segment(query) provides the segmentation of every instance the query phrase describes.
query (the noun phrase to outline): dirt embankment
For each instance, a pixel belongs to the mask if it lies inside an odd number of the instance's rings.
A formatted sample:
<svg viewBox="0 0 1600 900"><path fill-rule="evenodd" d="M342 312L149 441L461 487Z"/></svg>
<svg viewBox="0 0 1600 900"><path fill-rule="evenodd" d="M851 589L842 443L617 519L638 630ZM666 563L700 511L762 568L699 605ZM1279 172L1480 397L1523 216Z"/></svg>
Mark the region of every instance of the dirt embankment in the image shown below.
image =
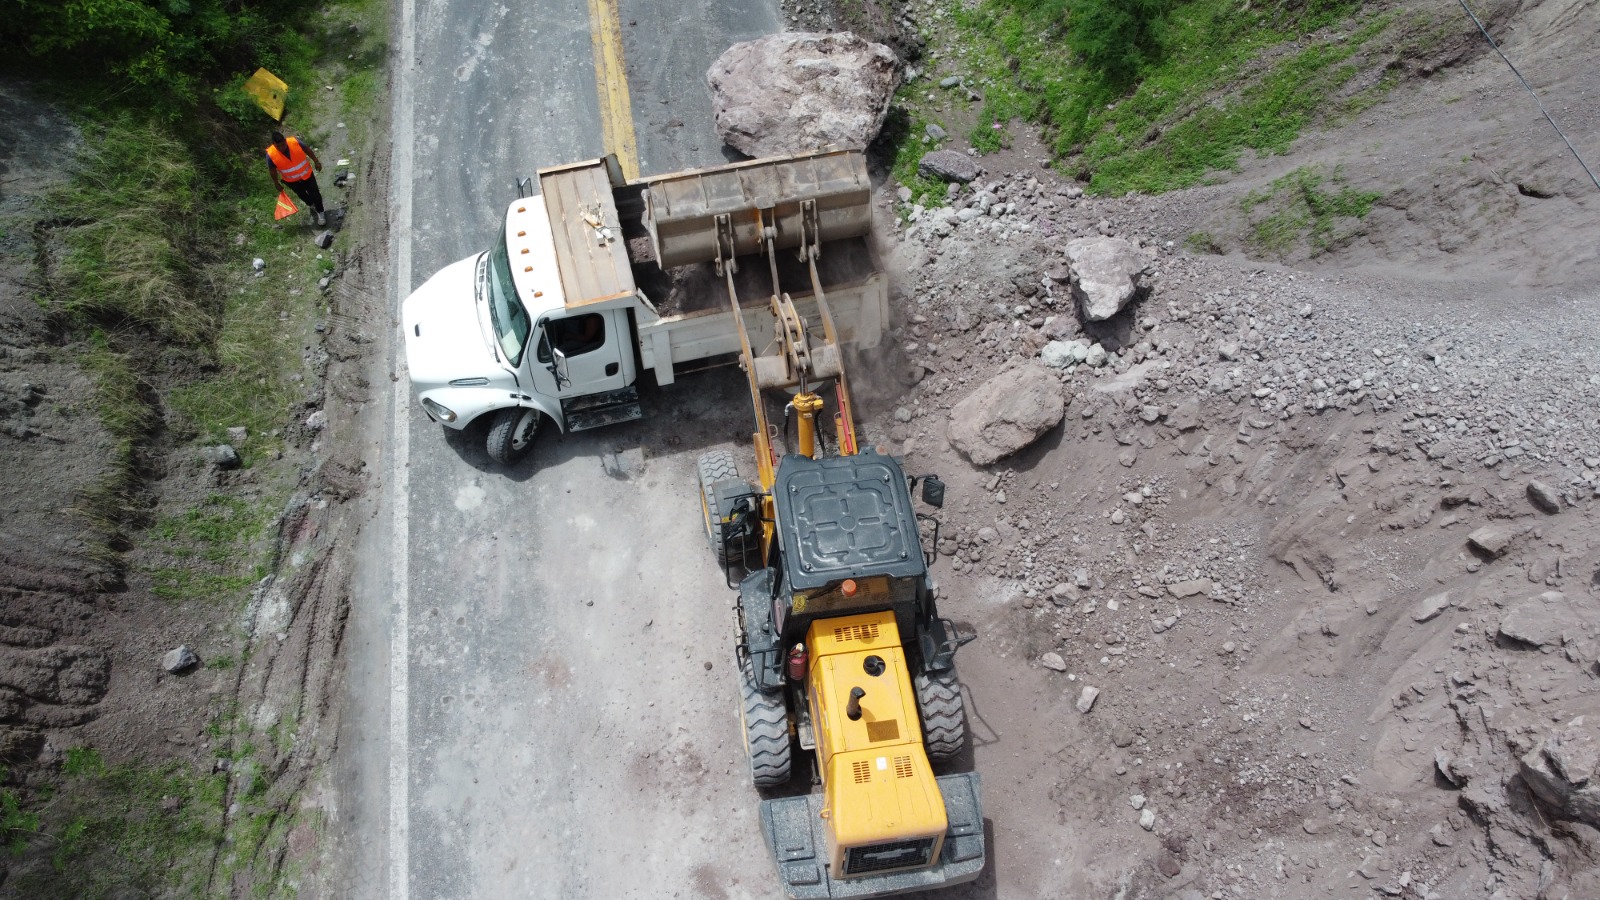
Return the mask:
<svg viewBox="0 0 1600 900"><path fill-rule="evenodd" d="M940 551L951 574L942 586L984 636L962 659L1001 873L987 872L976 894L1027 885L1040 896L1574 898L1600 893L1600 825L1582 788L1593 769L1600 682L1600 418L1592 398L1600 376L1594 353L1597 191L1466 19L1450 22L1437 58L1393 60L1402 77L1382 102L1335 129L1306 134L1287 156L1253 160L1218 184L1162 197L1092 198L1042 168L1043 148L1025 135L940 211L884 196L879 220L903 223L888 249L901 317L892 360L878 367L868 432L951 484ZM1242 198L1305 165L1334 170L1383 196L1361 226L1297 270L1233 256L1189 256L1182 243L1194 231L1243 235ZM1593 78L1595 3L1551 0L1488 6L1486 17L1580 148L1596 146L1600 90ZM1002 369L1037 365L1052 340L1100 344L1105 357L1053 370L1067 399L1066 420L1024 452L978 468L948 446L951 407ZM1065 241L1098 234L1132 239L1151 259L1143 295L1111 322L1085 327L1072 300ZM823 28L842 23L846 5L791 4L797 24ZM920 6L875 4L897 22ZM1101 691L1087 714L1076 708L1085 685Z"/></svg>
<svg viewBox="0 0 1600 900"><path fill-rule="evenodd" d="M8 820L8 840L21 849L0 862L0 896L48 897L126 889L240 893L314 883L327 808L307 786L334 749L337 719L332 703L347 601L347 558L329 552L352 527L343 505L365 485L360 461L339 450L350 412L368 399L360 361L377 307L361 247L341 262L315 323L286 321L283 328L306 328L305 376L284 374L304 389L261 459L245 469L216 466L174 426L168 392L205 373L175 371L171 382L141 384L157 419L133 453L134 472L119 470L124 455L100 415L106 397L87 358L94 344L48 315L49 267L60 248L45 201L68 176L82 138L67 119L20 84L0 85L0 464L0 757L8 802L16 798L27 821ZM181 645L195 653L195 663L174 674L163 658ZM91 862L87 871L62 873L52 857ZM253 252L240 235L236 270L248 273ZM241 452L266 437L235 429ZM357 160L357 172L377 172L371 156ZM242 580L216 559L251 570ZM328 162L351 151L324 145Z"/></svg>

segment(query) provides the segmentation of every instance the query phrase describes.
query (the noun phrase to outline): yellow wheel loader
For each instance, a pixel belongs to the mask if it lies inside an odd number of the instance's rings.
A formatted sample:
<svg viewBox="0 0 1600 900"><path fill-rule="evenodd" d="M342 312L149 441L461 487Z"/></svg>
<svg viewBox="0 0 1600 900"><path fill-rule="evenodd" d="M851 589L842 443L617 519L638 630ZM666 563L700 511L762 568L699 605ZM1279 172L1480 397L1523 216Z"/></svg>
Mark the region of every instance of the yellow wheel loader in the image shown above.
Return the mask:
<svg viewBox="0 0 1600 900"><path fill-rule="evenodd" d="M895 458L858 446L840 336L819 269L825 253L863 243L871 228L870 184L860 152L831 152L654 178L643 191L644 217L656 259L663 267L711 261L724 282L755 417L756 479L746 482L727 451L708 453L699 460L700 503L709 543L737 595L736 670L752 780L762 790L791 784L796 748L813 753L812 792L763 799L759 818L785 892L795 898L871 897L942 887L974 880L986 864L980 781L976 772L936 775L932 763L956 756L966 742L966 717L952 657L970 639L939 615L929 570L938 522L914 507L914 488L928 507L942 506L944 485L934 476L909 478ZM746 262L764 263L772 334L751 336L736 277ZM784 289L781 274L798 270L808 282L804 311ZM769 406L781 406L784 425L772 421Z"/></svg>

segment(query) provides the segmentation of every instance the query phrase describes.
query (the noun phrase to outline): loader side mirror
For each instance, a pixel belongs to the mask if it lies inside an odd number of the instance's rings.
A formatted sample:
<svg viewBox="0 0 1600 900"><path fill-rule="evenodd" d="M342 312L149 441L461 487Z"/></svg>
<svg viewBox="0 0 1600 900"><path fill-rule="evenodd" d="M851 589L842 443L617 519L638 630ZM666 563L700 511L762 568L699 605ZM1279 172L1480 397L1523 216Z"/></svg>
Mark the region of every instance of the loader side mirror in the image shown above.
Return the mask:
<svg viewBox="0 0 1600 900"><path fill-rule="evenodd" d="M945 485L936 475L929 475L922 480L921 498L923 502L934 508L942 508L944 501Z"/></svg>

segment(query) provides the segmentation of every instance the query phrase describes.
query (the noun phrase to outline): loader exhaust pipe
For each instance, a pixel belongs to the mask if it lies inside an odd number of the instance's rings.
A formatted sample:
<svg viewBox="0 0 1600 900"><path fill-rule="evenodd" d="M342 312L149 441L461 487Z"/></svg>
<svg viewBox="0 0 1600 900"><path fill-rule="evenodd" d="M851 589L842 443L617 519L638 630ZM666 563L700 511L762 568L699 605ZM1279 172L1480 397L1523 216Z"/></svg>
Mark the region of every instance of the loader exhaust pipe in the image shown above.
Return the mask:
<svg viewBox="0 0 1600 900"><path fill-rule="evenodd" d="M865 696L865 692L861 687L857 686L852 688L849 695L849 700L846 710L847 717L852 721L858 721L862 715L860 701Z"/></svg>

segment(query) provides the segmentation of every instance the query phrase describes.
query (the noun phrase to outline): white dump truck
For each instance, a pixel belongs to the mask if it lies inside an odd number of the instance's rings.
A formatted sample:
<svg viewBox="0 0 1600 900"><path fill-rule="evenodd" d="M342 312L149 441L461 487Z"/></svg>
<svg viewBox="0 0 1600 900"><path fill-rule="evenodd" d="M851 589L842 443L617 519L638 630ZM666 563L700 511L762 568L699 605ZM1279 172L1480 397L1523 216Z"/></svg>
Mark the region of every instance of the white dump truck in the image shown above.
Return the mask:
<svg viewBox="0 0 1600 900"><path fill-rule="evenodd" d="M769 385L780 385L786 365L782 328L818 334L818 301L828 307L837 332L818 351L837 353L840 345L875 348L888 322L887 287L870 244L870 185L863 155L856 151L822 151L626 181L614 157L549 168L522 182L491 249L443 268L404 300L402 315L410 380L428 417L457 431L488 416L487 451L498 463L512 464L527 454L545 419L565 433L641 418L637 379L646 369L664 386L687 366L736 362L744 344ZM746 332L738 308L753 322L771 321L773 340L765 345ZM737 257L758 255L768 264L741 270ZM785 283L803 287L792 297L782 290Z"/></svg>

